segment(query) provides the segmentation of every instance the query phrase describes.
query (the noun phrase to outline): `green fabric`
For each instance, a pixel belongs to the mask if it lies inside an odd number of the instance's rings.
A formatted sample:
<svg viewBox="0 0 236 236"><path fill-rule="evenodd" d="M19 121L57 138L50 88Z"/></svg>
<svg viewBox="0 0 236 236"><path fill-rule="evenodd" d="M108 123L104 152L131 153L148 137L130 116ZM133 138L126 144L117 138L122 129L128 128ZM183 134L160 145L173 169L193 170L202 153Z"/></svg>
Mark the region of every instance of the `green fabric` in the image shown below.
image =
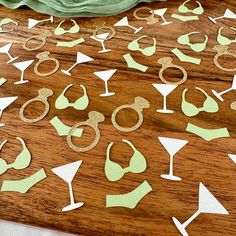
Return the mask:
<svg viewBox="0 0 236 236"><path fill-rule="evenodd" d="M127 10L133 7L141 2L153 2L159 0L20 0L22 1L16 0L0 0L0 4L10 8L15 9L21 6L25 5L29 7L38 12L60 17L86 17L101 16L105 16L114 15Z"/></svg>

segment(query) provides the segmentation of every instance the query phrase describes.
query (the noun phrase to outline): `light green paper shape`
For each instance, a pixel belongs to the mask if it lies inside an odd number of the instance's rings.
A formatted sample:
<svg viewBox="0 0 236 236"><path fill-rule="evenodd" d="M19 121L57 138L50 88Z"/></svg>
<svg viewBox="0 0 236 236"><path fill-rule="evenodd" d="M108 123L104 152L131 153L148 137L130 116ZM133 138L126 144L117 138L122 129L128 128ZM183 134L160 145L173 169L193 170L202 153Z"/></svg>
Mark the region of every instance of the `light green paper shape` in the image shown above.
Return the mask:
<svg viewBox="0 0 236 236"><path fill-rule="evenodd" d="M194 15L195 16L185 16L176 14L172 14L171 17L182 21L185 22L190 21L199 20L199 17Z"/></svg>
<svg viewBox="0 0 236 236"><path fill-rule="evenodd" d="M208 40L208 36L206 35L205 34L205 38L204 42L200 43L191 43L189 37L194 34L200 34L199 32L195 31L196 32L191 32L187 34L185 34L181 36L177 39L177 42L183 45L188 45L192 50L196 52L200 52L204 51L207 45Z"/></svg>
<svg viewBox="0 0 236 236"><path fill-rule="evenodd" d="M83 93L84 93L82 97L78 98L74 103L70 103L66 96L64 95L68 89L72 86L73 86L73 84L69 84L58 97L55 102L55 107L58 109L65 109L69 107L72 107L77 110L84 110L88 107L89 103L89 100L86 89L84 85L80 85L81 89L82 87Z"/></svg>
<svg viewBox="0 0 236 236"><path fill-rule="evenodd" d="M14 21L10 18L5 18L1 20L0 23L0 33L4 33L11 32L15 29L5 30L3 30L2 26L7 24L14 23L17 27L18 25L18 23Z"/></svg>
<svg viewBox="0 0 236 236"><path fill-rule="evenodd" d="M61 136L67 136L69 132L71 129L71 127L66 125L56 116L54 118L50 120L50 124L56 129L58 135ZM73 132L73 136L77 137L81 137L83 132L83 129L82 128L78 128Z"/></svg>
<svg viewBox="0 0 236 236"><path fill-rule="evenodd" d="M55 45L57 46L64 47L71 47L69 48L76 46L78 44L85 42L85 39L84 38L80 38L72 41L66 42L59 42Z"/></svg>
<svg viewBox="0 0 236 236"><path fill-rule="evenodd" d="M182 62L187 62L199 65L201 63L201 59L196 58L192 57L189 56L185 54L181 51L178 49L176 48L171 51L174 55L178 57L178 59Z"/></svg>
<svg viewBox="0 0 236 236"><path fill-rule="evenodd" d="M26 146L26 145L23 139L19 137L15 138L18 140L19 140L22 146L22 150L18 156L17 156L15 160L12 164L8 164L4 159L0 158L0 175L6 172L8 169L13 168L17 170L26 168L30 165L31 159L31 154ZM6 139L5 142L4 140L0 146L0 151L4 145L7 141Z"/></svg>
<svg viewBox="0 0 236 236"><path fill-rule="evenodd" d="M1 86L8 80L2 77L0 79L0 86Z"/></svg>
<svg viewBox="0 0 236 236"><path fill-rule="evenodd" d="M232 43L236 43L236 38L235 36L235 40L231 40L225 36L221 35L221 32L223 28L222 26L218 31L218 33L217 40L219 44L224 45L230 45ZM236 28L232 27L229 28L236 32Z"/></svg>
<svg viewBox="0 0 236 236"><path fill-rule="evenodd" d="M229 133L227 129L228 128L212 129L207 129L196 126L190 123L189 122L186 128L186 131L190 132L199 136L203 138L204 140L209 141L219 138L228 137L230 137Z"/></svg>
<svg viewBox="0 0 236 236"><path fill-rule="evenodd" d="M183 112L186 116L194 116L198 114L198 113L202 111L210 113L214 113L218 111L219 109L219 107L216 101L210 96L202 89L198 87L195 87L195 89L196 89L203 93L206 97L206 98L203 104L203 107L197 108L199 107L197 107L191 103L187 102L185 98L185 95L188 89L187 88L183 90L182 95L182 99L181 108Z"/></svg>
<svg viewBox="0 0 236 236"><path fill-rule="evenodd" d="M146 160L144 157L136 148L131 142L125 139L121 140L126 143L132 148L133 152L133 154L130 160L129 166L125 168L123 168L118 164L110 160L110 151L113 144L114 143L110 143L108 146L106 155L105 170L106 177L107 177L109 181L116 181L120 179L124 176L124 174L128 172L137 173L141 173L145 171L147 166L146 161Z"/></svg>
<svg viewBox="0 0 236 236"><path fill-rule="evenodd" d="M195 14L200 15L204 13L204 10L200 2L198 1L195 2L198 3L199 6L192 10L190 10L187 6L186 8L185 4L191 1L189 0L187 0L181 4L178 8L178 11L181 13L191 13Z"/></svg>
<svg viewBox="0 0 236 236"><path fill-rule="evenodd" d="M149 68L148 67L136 62L136 60L135 62L133 58L129 53L124 55L123 56L123 57L125 60L129 68L137 69L138 70L143 72L147 72L145 71Z"/></svg>
<svg viewBox="0 0 236 236"><path fill-rule="evenodd" d="M156 50L156 39L154 38L152 38L153 42L153 45L145 48L140 48L138 41L143 38L145 37L150 38L152 37L144 36L142 36L140 37L139 38L134 40L128 44L128 49L132 51L140 51L143 55L147 56L151 56L155 54Z"/></svg>
<svg viewBox="0 0 236 236"><path fill-rule="evenodd" d="M2 185L1 190L2 192L6 191L10 191L22 193L22 194L27 192L29 189L42 180L47 177L47 176L44 169L43 168L41 169L32 175L27 178L20 180L13 180L15 181L9 180L4 180Z"/></svg>
<svg viewBox="0 0 236 236"><path fill-rule="evenodd" d="M152 188L147 181L145 181L132 191L128 193L124 194L114 195L106 195L106 208L111 207L124 207L132 209L136 207L136 205L140 202L142 198L150 192L152 191Z"/></svg>

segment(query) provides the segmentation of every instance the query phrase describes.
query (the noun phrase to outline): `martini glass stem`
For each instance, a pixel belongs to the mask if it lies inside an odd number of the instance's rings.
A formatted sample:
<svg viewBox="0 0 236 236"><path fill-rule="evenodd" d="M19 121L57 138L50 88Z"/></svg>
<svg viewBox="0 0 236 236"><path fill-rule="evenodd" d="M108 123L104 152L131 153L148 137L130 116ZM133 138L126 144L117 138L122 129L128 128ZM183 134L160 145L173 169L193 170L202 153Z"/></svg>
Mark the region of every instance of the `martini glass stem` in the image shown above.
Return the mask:
<svg viewBox="0 0 236 236"><path fill-rule="evenodd" d="M130 25L127 26L131 28L133 28L131 29L137 30L137 28Z"/></svg>
<svg viewBox="0 0 236 236"><path fill-rule="evenodd" d="M13 58L9 53L8 51L7 54L11 61Z"/></svg>
<svg viewBox="0 0 236 236"><path fill-rule="evenodd" d="M108 81L104 81L105 85L105 93L108 94L109 93L108 86Z"/></svg>
<svg viewBox="0 0 236 236"><path fill-rule="evenodd" d="M73 205L75 203L74 200L73 191L72 187L72 183L70 183L72 182L68 183L69 188L70 198L71 205Z"/></svg>
<svg viewBox="0 0 236 236"><path fill-rule="evenodd" d="M106 49L104 44L104 40L101 40L102 48L104 52Z"/></svg>
<svg viewBox="0 0 236 236"><path fill-rule="evenodd" d="M189 219L182 224L182 225L185 229L197 216L201 213L199 210L193 214Z"/></svg>
<svg viewBox="0 0 236 236"><path fill-rule="evenodd" d="M219 19L225 18L223 17L225 16L222 16L214 18L215 21Z"/></svg>
<svg viewBox="0 0 236 236"><path fill-rule="evenodd" d="M161 15L162 20L163 18L164 23L168 23L167 22L163 15Z"/></svg>
<svg viewBox="0 0 236 236"><path fill-rule="evenodd" d="M24 70L23 72L22 70L21 75L20 81L24 81Z"/></svg>
<svg viewBox="0 0 236 236"><path fill-rule="evenodd" d="M163 96L163 110L167 110L167 105L166 96Z"/></svg>
<svg viewBox="0 0 236 236"><path fill-rule="evenodd" d="M67 71L70 72L78 63L77 62L71 66Z"/></svg>
<svg viewBox="0 0 236 236"><path fill-rule="evenodd" d="M221 95L222 95L232 90L232 88L228 88L230 89L227 89L219 93Z"/></svg>
<svg viewBox="0 0 236 236"><path fill-rule="evenodd" d="M173 176L173 162L174 156L172 155L170 155L170 162L169 175L172 176Z"/></svg>

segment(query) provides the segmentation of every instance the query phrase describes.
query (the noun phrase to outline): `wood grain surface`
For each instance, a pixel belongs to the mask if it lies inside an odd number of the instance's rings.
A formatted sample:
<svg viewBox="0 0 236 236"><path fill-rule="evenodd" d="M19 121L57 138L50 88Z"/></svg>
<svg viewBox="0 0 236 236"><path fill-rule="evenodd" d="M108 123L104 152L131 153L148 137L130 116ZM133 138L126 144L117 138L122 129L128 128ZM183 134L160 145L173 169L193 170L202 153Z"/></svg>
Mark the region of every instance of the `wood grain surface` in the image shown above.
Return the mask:
<svg viewBox="0 0 236 236"><path fill-rule="evenodd" d="M78 34L49 37L45 46L38 51L28 52L22 48L24 41L29 37L47 29L52 32L61 20L56 17L54 23L45 23L28 30L27 25L28 18L43 19L48 17L26 8L11 10L1 6L1 18L10 17L20 23L14 32L0 34L0 47L9 42L14 42L11 51L12 56L20 56L19 61L34 59L38 52L47 50L60 61L60 69L67 69L75 62L77 50L92 57L94 61L78 65L73 69L71 78L60 71L48 77L38 77L33 70L36 61L25 72L25 77L30 82L22 85L13 85L20 78L20 71L11 64L5 64L8 59L5 54L0 54L1 67L0 75L9 80L0 89L1 96L20 96L17 100L3 112L1 121L7 124L0 129L1 140L8 139L8 142L1 151L1 157L12 164L22 148L15 138L19 136L24 139L32 154L31 166L23 170L9 170L1 176L1 181L25 178L43 167L49 176L25 194L6 192L0 192L0 218L23 223L65 231L81 235L152 235L165 236L180 235L172 221L173 215L183 223L198 209L198 189L200 181L208 188L230 213L229 215L202 214L187 227L189 235L222 236L236 235L236 166L228 157L228 153L236 153L236 111L231 110L229 104L236 99L234 90L224 95L224 102L217 101L220 109L217 113L202 112L194 117L186 117L181 110L181 93L184 88L188 88L187 100L200 107L205 99L204 95L194 90L196 86L205 89L212 97L211 89L222 91L230 87L234 73L221 71L213 63L215 52L212 47L217 44L216 35L219 27L225 26L224 34L233 39L236 35L227 28L231 26L236 27L236 20L221 19L216 25L209 21L208 16L222 16L226 8L236 11L235 0L215 0L201 1L205 11L198 21L182 22L170 17L171 13L176 13L181 0L137 5L141 6L149 6L155 9L169 7L165 17L174 23L166 26L160 24L148 25L143 21L137 20L133 17L133 10L112 17L102 18L108 25L112 25L123 17L128 16L131 25L145 27L136 36L129 27L116 27L116 36L104 44L113 51L109 53L99 54L100 44L90 38L94 28L93 24L98 18L80 18L76 19L82 29ZM101 132L101 139L95 148L85 153L77 153L68 147L65 137L59 137L49 122L56 114L66 125L72 125L77 122L87 120L89 111L95 110L103 113L107 119L98 126ZM152 83L161 83L158 76L160 67L156 60L165 56L173 57L173 62L187 69L188 79L168 96L168 108L175 110L173 114L157 114L156 109L161 108L163 101L161 94L153 88ZM146 158L148 165L147 171L139 174L128 173L118 182L109 182L104 174L105 152L109 142L115 142L110 157L124 167L128 166L132 152L129 146L121 142L125 138L133 142ZM138 130L129 133L116 131L111 122L111 114L116 107L125 104L131 104L136 96L142 96L150 101L151 107L143 111L144 122ZM49 98L50 108L49 114L40 122L28 125L19 119L19 109L27 101L36 96L39 88L51 88L55 94ZM128 68L122 56L130 51L127 48L128 43L142 35L156 37L158 43L155 55L147 58L139 52L130 52L135 59L149 67L148 71L144 73ZM130 192L145 180L148 181L154 190L144 197L135 209L117 208L105 208L105 194L118 194ZM82 159L83 163L73 181L75 201L84 201L84 206L74 211L63 213L62 208L69 204L68 184L51 172L51 168ZM157 139L158 136L186 139L190 142L174 157L174 173L183 179L179 182L169 181L161 178L160 175L169 171L169 155ZM74 86L65 94L72 103L83 94L80 85L85 85L89 94L90 104L86 110L78 111L72 108L57 110L54 105L55 99L70 82ZM228 128L231 137L218 139L208 142L197 136L184 131L188 122L207 128ZM209 42L205 51L200 53L195 53L186 46L180 45L176 41L179 36L192 31L199 31L201 36L193 37L195 42L202 40L203 33L209 36ZM116 96L106 97L99 96L104 90L103 81L96 77L92 72L114 68L118 70L109 82L110 90L116 92ZM188 63L181 63L170 51L176 47L189 55L201 58L202 62L199 66ZM130 126L137 122L137 114L131 110L121 111L118 117L119 124ZM76 39L83 36L87 42L71 48L56 47L56 42ZM94 139L93 130L85 127L83 137L75 140L77 145L86 145ZM38 102L27 108L27 115L34 117L42 112L44 106ZM168 69L165 74L166 78L173 81L180 79L182 75L178 70ZM235 59L231 57L222 57L221 62L229 67L236 67ZM50 70L52 64L46 62L41 69ZM142 48L151 44L148 40L142 42ZM235 52L236 46L232 44L229 49ZM194 2L187 6L195 7Z"/></svg>

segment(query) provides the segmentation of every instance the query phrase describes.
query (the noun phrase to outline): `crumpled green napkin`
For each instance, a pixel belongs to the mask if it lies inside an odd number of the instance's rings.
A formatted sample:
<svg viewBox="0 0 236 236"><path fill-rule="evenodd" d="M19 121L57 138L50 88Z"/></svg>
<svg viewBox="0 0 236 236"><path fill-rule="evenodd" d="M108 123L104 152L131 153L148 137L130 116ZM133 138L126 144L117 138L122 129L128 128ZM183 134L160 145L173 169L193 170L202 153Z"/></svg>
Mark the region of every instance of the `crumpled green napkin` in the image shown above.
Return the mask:
<svg viewBox="0 0 236 236"><path fill-rule="evenodd" d="M38 12L60 17L84 17L105 16L114 15L127 10L133 7L141 2L153 2L158 0L0 0L0 4L13 9L17 8L21 6L25 5L29 7Z"/></svg>

